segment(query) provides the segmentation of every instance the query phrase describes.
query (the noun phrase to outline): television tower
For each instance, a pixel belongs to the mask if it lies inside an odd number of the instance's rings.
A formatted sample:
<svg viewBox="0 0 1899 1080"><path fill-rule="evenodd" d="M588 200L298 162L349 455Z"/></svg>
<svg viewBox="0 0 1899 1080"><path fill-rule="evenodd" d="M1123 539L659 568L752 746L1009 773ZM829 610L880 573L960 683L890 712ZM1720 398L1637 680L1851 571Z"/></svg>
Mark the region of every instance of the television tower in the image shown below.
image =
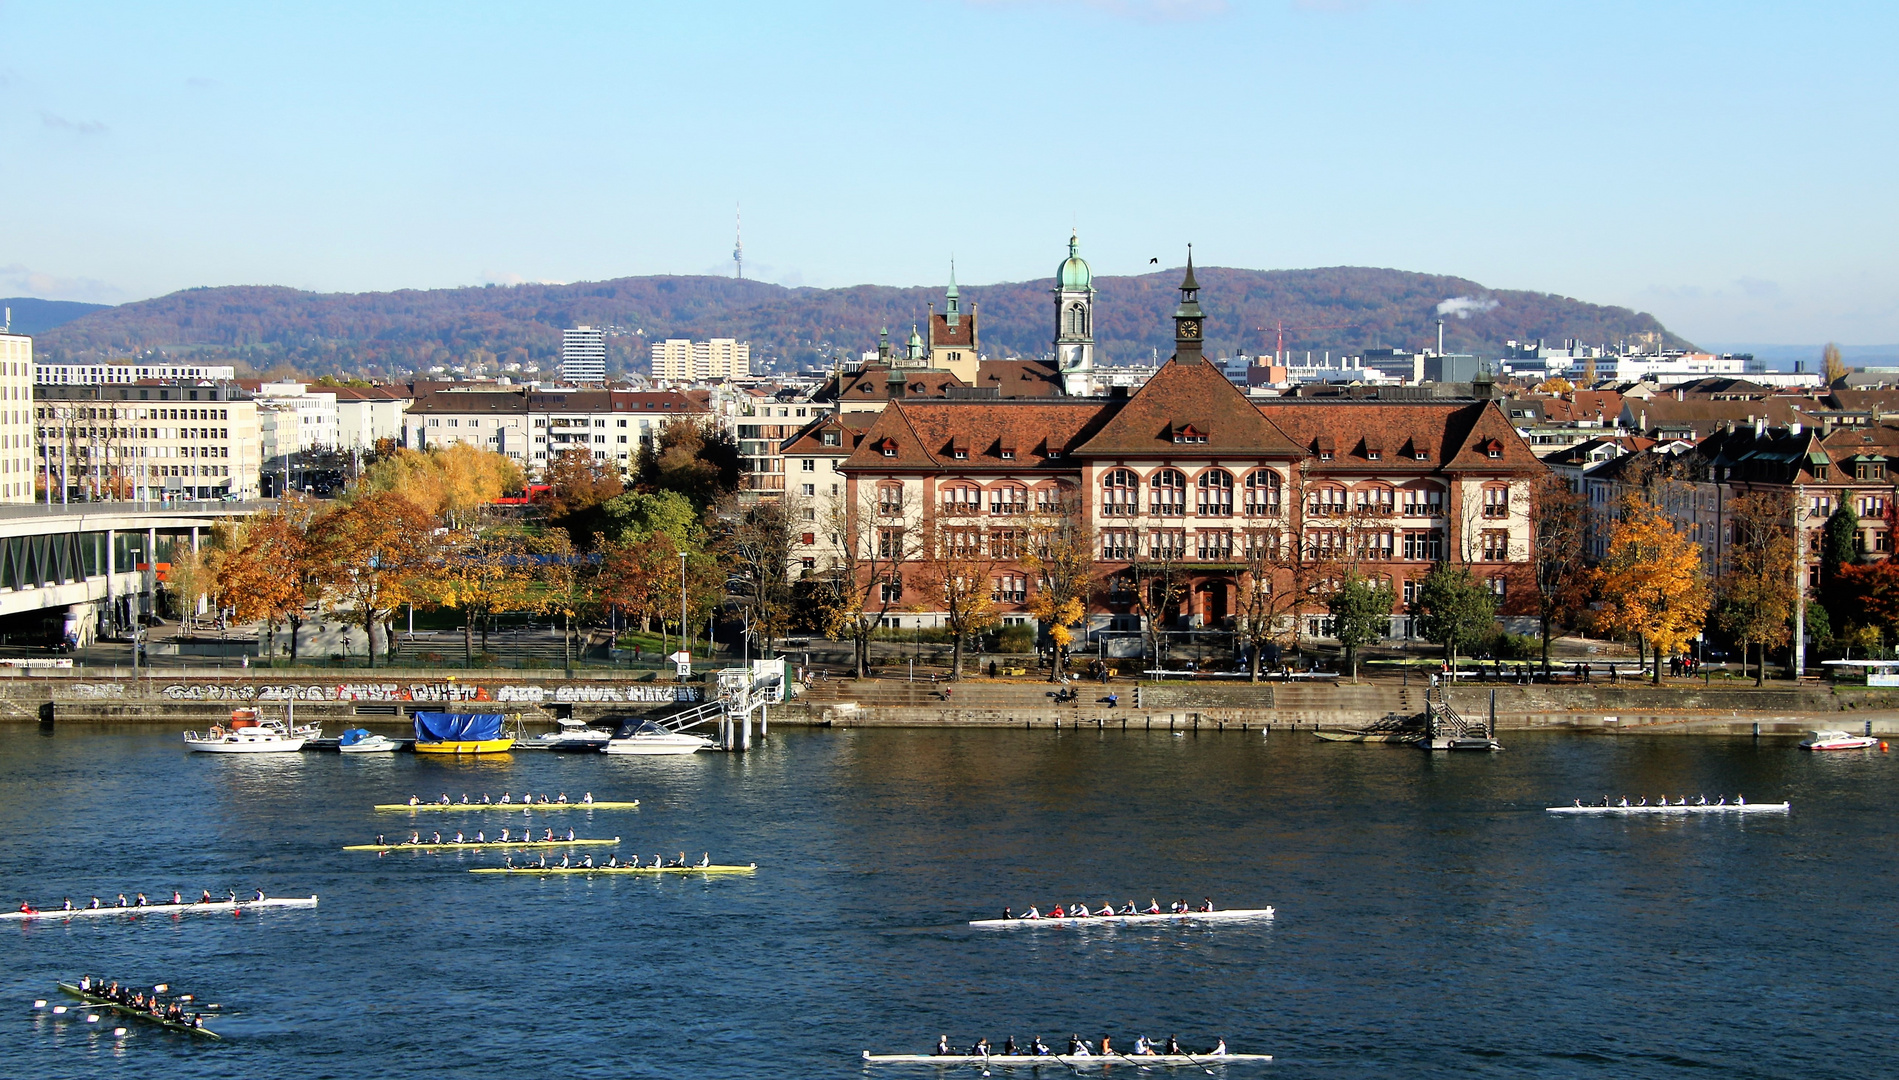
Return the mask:
<svg viewBox="0 0 1899 1080"><path fill-rule="evenodd" d="M742 216L738 204L735 204L735 247L733 251L733 257L735 264L735 276L739 279L743 279Z"/></svg>

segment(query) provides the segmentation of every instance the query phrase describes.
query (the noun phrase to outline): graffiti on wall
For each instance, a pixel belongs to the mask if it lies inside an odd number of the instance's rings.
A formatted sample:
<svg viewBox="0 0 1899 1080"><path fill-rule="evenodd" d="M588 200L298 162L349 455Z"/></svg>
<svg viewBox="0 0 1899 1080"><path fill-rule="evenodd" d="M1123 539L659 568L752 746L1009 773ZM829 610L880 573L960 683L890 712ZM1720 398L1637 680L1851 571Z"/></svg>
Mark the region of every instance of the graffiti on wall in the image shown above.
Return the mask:
<svg viewBox="0 0 1899 1080"><path fill-rule="evenodd" d="M389 683L299 684L172 683L163 687L160 694L168 700L195 701L285 702L290 701L434 702L595 703L655 704L699 702L702 689L698 686L582 684L552 686L524 685L481 686L463 683ZM67 689L75 697L123 697L123 684L108 684L75 684Z"/></svg>

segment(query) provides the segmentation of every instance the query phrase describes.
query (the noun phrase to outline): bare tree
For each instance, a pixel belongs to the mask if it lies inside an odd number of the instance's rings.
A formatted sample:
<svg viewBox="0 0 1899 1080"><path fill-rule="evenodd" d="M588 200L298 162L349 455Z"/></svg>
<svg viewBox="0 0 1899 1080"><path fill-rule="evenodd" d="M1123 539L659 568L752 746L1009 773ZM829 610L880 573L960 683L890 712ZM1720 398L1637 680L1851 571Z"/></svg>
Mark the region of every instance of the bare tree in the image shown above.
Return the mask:
<svg viewBox="0 0 1899 1080"><path fill-rule="evenodd" d="M1534 569L1538 593L1542 662L1546 678L1550 669L1550 649L1555 625L1568 619L1587 602L1588 580L1586 557L1589 518L1586 501L1581 494L1571 490L1564 477L1551 473L1538 480L1532 490L1532 514Z"/></svg>
<svg viewBox="0 0 1899 1080"><path fill-rule="evenodd" d="M726 499L720 515L726 529L715 545L725 564L728 599L744 608L747 635L760 639L762 654L770 651L789 626L793 599L789 574L796 542L792 509L781 499L767 500L743 507L735 494Z"/></svg>
<svg viewBox="0 0 1899 1080"><path fill-rule="evenodd" d="M986 537L979 528L937 516L933 519L918 575L930 598L938 607L952 636L952 680L962 679L965 642L969 637L998 623L999 588L994 579L1001 566L993 536Z"/></svg>
<svg viewBox="0 0 1899 1080"><path fill-rule="evenodd" d="M912 501L899 487L886 487L869 492L855 505L847 498L834 499L828 513L834 552L829 575L820 582L818 593L828 635L852 640L856 677L869 677L871 640L891 610L902 608L906 576L919 550L917 531L908 519Z"/></svg>

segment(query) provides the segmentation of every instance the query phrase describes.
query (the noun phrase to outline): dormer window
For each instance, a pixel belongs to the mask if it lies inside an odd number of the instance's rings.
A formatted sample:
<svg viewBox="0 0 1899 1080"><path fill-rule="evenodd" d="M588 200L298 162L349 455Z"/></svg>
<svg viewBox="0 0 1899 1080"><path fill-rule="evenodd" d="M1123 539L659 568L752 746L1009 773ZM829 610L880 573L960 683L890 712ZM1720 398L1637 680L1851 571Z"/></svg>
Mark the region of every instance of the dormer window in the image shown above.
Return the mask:
<svg viewBox="0 0 1899 1080"><path fill-rule="evenodd" d="M1046 450L1045 456L1050 460L1057 460L1062 458L1064 451L1060 448L1050 446Z"/></svg>
<svg viewBox="0 0 1899 1080"><path fill-rule="evenodd" d="M1001 458L1004 460L1015 460L1015 451L1012 449L1003 449L1000 453Z"/></svg>
<svg viewBox="0 0 1899 1080"><path fill-rule="evenodd" d="M821 433L821 444L827 446L836 446L840 445L840 433L834 430L826 430Z"/></svg>
<svg viewBox="0 0 1899 1080"><path fill-rule="evenodd" d="M966 450L962 449L956 449L952 451L952 456L954 459L961 460L967 459L968 455Z"/></svg>
<svg viewBox="0 0 1899 1080"><path fill-rule="evenodd" d="M1427 451L1422 449L1414 449L1412 457L1417 461L1427 461L1429 456Z"/></svg>
<svg viewBox="0 0 1899 1080"><path fill-rule="evenodd" d="M1172 441L1176 444L1204 444L1208 441L1206 432L1189 423L1174 429Z"/></svg>
<svg viewBox="0 0 1899 1080"><path fill-rule="evenodd" d="M952 439L951 446L951 456L957 460L967 460L969 452L969 445L967 439L960 437Z"/></svg>
<svg viewBox="0 0 1899 1080"><path fill-rule="evenodd" d="M1382 455L1380 451L1368 449L1366 453L1367 460L1374 461L1381 460Z"/></svg>
<svg viewBox="0 0 1899 1080"><path fill-rule="evenodd" d="M1016 451L1017 447L1012 438L1005 438L999 441L998 450L1000 457L1004 460L1014 460L1016 456Z"/></svg>
<svg viewBox="0 0 1899 1080"><path fill-rule="evenodd" d="M1494 459L1501 458L1502 454L1502 444L1494 439L1485 444L1486 453L1488 457Z"/></svg>

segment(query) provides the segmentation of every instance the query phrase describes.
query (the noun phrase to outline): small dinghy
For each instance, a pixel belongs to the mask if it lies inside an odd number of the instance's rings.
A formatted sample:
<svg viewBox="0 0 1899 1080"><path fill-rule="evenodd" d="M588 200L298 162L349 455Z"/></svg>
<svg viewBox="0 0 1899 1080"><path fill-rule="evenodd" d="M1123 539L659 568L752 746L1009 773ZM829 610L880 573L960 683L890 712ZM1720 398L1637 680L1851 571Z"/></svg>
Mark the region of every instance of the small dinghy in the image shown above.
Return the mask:
<svg viewBox="0 0 1899 1080"><path fill-rule="evenodd" d="M349 754L378 753L393 752L399 748L399 742L361 728L354 728L344 732L338 740L338 752Z"/></svg>

